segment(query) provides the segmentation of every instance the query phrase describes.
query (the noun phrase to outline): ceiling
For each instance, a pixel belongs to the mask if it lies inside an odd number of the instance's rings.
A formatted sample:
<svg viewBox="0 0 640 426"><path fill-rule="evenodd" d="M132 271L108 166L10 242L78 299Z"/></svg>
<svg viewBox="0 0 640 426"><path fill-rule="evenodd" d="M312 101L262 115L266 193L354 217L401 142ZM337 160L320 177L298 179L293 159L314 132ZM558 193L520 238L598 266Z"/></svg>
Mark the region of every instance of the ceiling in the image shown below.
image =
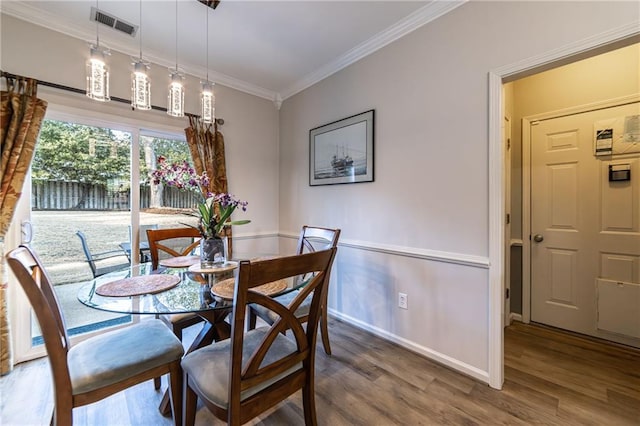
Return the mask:
<svg viewBox="0 0 640 426"><path fill-rule="evenodd" d="M176 27L177 31L177 64L186 72L204 79L207 74L207 14L208 18L209 80L275 101L285 99L460 5L466 1L251 1L223 0L215 10L195 0L100 0L97 5L100 10L141 29L132 36L99 24L100 43L113 50L139 57L141 35L143 59L168 67L176 65ZM3 0L0 7L3 13L88 41L96 39L96 23L90 20L91 8L96 7L96 1L27 1Z"/></svg>

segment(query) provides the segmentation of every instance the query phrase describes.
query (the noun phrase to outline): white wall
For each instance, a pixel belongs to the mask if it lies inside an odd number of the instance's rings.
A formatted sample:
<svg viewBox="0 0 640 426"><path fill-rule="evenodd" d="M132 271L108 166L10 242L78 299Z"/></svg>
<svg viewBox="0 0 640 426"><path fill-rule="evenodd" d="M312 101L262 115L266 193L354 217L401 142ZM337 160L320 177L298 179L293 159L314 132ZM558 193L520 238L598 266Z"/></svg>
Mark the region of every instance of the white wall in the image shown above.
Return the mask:
<svg viewBox="0 0 640 426"><path fill-rule="evenodd" d="M490 2L472 1L285 101L280 114L280 230L292 233L307 223L343 228L343 235L330 290L331 312L482 379L488 378L489 328L488 247L489 243L488 166L488 71L544 54L615 28L639 21L637 2ZM311 128L373 108L376 112L375 135L375 182L348 185L308 187L308 133ZM409 310L397 308L397 291L408 292Z"/></svg>
<svg viewBox="0 0 640 426"><path fill-rule="evenodd" d="M270 101L216 84L216 114L226 121L220 129L225 138L226 162L230 192L249 202L249 208L244 217L251 219L251 223L235 229L233 235L240 237L236 249L252 249L252 245L243 240L241 236L271 235L273 240L270 246L277 250L278 214L278 111ZM88 58L88 47L85 41L66 36L6 15L1 15L1 46L0 67L4 71L85 90L85 63ZM134 111L126 104L114 102L103 103L90 100L84 96L40 86L38 95L52 104L75 108L76 112L103 116L117 122L134 123L142 127L176 132L182 134L188 125L188 118L177 119L159 111ZM130 99L131 57L113 51L108 58L111 76L111 96ZM168 73L166 67L151 65L152 104L166 108ZM199 110L199 78L187 75L186 86L186 111L197 114ZM261 240L259 250L268 250Z"/></svg>

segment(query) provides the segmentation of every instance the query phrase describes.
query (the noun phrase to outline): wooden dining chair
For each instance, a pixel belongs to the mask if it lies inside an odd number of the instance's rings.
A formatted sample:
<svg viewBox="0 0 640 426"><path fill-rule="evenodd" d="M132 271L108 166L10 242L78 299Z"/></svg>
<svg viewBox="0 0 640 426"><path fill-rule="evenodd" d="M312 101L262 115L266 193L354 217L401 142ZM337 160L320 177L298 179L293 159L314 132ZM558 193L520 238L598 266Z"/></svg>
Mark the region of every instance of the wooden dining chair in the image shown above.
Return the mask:
<svg viewBox="0 0 640 426"><path fill-rule="evenodd" d="M180 363L184 350L180 341L157 319L145 320L128 327L104 333L71 346L65 324L65 320L49 277L35 252L23 244L6 255L8 263L27 296L39 323L49 360L54 387L54 411L51 425L71 425L73 421L73 408L93 403L142 382L168 373L170 377L169 389L175 424L179 426L182 416L182 373Z"/></svg>
<svg viewBox="0 0 640 426"><path fill-rule="evenodd" d="M315 349L322 302L328 281L326 279L336 252L336 247L323 251L259 261L241 261L235 283L231 338L198 349L186 355L182 362L184 374L184 425L191 426L195 421L197 398L201 399L206 407L217 417L232 425L242 424L284 400L297 391L302 390L305 424L316 425L314 389ZM308 282L287 306L268 296L251 289L255 287L283 279L292 279L305 275ZM278 318L273 324L245 332L246 312L250 304L265 306L277 314ZM294 313L307 297L311 297L306 329ZM283 330L291 330L292 339L283 334Z"/></svg>
<svg viewBox="0 0 640 426"><path fill-rule="evenodd" d="M308 252L323 250L337 246L341 231L340 229L332 229L328 228L307 226L303 226L298 239L296 254L302 254ZM327 354L331 355L331 349L329 340L328 325L327 302L331 266L330 264L329 272L326 276L327 284L327 290L322 301L322 312L320 322L320 328L324 350ZM249 313L249 329L255 328L258 316L271 325L277 318L276 314L262 306L250 306ZM304 301L296 312L296 316L303 322L307 321L311 299ZM286 305L296 295L294 291L276 298L282 303Z"/></svg>
<svg viewBox="0 0 640 426"><path fill-rule="evenodd" d="M170 257L186 256L192 254L195 248L199 246L199 240L201 236L197 229L189 227L183 227L181 228L151 229L146 230L152 266L154 270L158 269L161 257L165 258ZM184 329L204 320L194 313L160 315L159 318L168 325L176 336L181 340Z"/></svg>

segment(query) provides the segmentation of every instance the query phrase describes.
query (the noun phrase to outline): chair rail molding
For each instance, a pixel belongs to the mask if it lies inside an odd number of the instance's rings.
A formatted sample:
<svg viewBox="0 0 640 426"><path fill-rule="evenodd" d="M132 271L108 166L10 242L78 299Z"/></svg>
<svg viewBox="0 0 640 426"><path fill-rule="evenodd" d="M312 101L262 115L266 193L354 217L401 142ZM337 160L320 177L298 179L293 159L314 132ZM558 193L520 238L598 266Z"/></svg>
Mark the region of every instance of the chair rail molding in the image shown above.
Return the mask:
<svg viewBox="0 0 640 426"><path fill-rule="evenodd" d="M341 239L337 247L344 247L375 252L392 255L449 263L484 269L489 269L489 260L487 257L465 254L446 252L434 250L385 244L363 241ZM299 235L289 232L279 234L281 238L297 239Z"/></svg>

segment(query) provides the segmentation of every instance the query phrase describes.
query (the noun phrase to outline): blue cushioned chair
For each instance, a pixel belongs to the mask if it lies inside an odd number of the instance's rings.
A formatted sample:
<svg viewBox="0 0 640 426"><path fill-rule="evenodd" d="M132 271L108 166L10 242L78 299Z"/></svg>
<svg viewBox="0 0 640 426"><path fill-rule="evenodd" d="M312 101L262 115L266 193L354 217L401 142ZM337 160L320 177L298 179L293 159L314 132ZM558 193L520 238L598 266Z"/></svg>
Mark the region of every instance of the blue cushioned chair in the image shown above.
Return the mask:
<svg viewBox="0 0 640 426"><path fill-rule="evenodd" d="M302 390L305 424L317 425L314 394L315 349L323 299L327 284L326 277L336 252L336 247L324 251L260 261L241 261L239 267L234 292L235 296L232 319L231 338L198 349L186 355L182 362L184 374L184 426L194 425L198 396L214 415L232 425L240 425L279 403L298 391ZM251 288L283 279L295 279L301 276L306 276L307 283L288 306L282 305L275 299L253 290ZM270 326L258 328L245 333L246 312L249 304L264 306L277 314L279 318ZM307 297L311 298L306 329L295 315L295 311ZM284 330L291 330L292 339L282 334Z"/></svg>
<svg viewBox="0 0 640 426"><path fill-rule="evenodd" d="M24 290L35 313L41 329L50 364L54 386L54 416L51 423L57 425L71 425L73 421L73 408L92 403L144 381L170 373L170 394L175 424L179 425L181 420L182 374L180 363L184 350L180 341L159 319L146 320L129 327L101 334L84 341L72 347L67 332L64 318L53 287L47 273L33 250L23 245L8 253L6 257L9 265Z"/></svg>

